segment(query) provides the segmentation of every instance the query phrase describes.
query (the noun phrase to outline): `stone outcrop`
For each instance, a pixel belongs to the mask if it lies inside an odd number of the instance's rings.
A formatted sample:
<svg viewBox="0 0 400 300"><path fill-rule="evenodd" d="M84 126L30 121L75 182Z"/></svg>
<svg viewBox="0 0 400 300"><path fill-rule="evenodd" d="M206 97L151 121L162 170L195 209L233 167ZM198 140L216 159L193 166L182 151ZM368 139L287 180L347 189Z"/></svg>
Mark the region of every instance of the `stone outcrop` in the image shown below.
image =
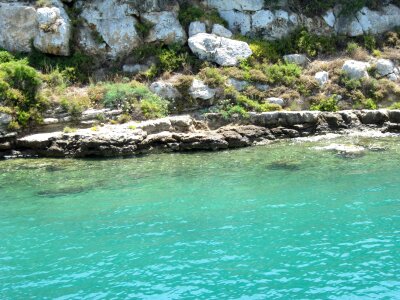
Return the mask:
<svg viewBox="0 0 400 300"><path fill-rule="evenodd" d="M211 88L204 84L204 82L200 80L196 79L194 79L190 88L189 91L190 96L194 99L206 100L210 100L214 98L216 94L216 90Z"/></svg>
<svg viewBox="0 0 400 300"><path fill-rule="evenodd" d="M246 59L252 55L252 51L247 43L226 38L217 36L213 34L202 33L189 37L189 46L193 53L197 55L201 59L209 61L214 62L222 66L233 66L238 64L241 59Z"/></svg>
<svg viewBox="0 0 400 300"><path fill-rule="evenodd" d="M37 11L37 19L39 31L38 32L34 39L34 47L44 53L63 56L68 56L70 53L69 43L71 38L72 28L69 18L61 2L57 0L53 2L56 6L39 8Z"/></svg>
<svg viewBox="0 0 400 300"><path fill-rule="evenodd" d="M358 61L352 60L346 60L342 68L343 72L351 79L356 79L367 78L369 77L368 70L371 66L369 63L365 62Z"/></svg>
<svg viewBox="0 0 400 300"><path fill-rule="evenodd" d="M308 137L314 135L321 135L332 132L347 132L347 130L369 130L374 129L383 132L400 132L400 110L394 111L378 110L376 111L359 111L315 112L315 111L252 113L248 119L232 119L228 120L219 114L208 114L201 120L186 116L172 117L138 123L130 123L119 125L106 125L94 131L90 129L81 129L72 133L53 132L30 135L5 143L0 140L0 145L9 145L0 149L0 156L86 157L95 156L107 157L114 156L124 156L157 151L182 151L215 150L244 147L284 138ZM332 145L321 150L334 151L347 155L360 155L365 150L349 145Z"/></svg>
<svg viewBox="0 0 400 300"><path fill-rule="evenodd" d="M78 42L80 47L87 53L93 55L106 55L112 58L117 58L128 54L141 43L141 38L136 29L138 21L135 15L139 13L129 5L111 0L100 0L96 1L80 1L77 5L82 11L80 15L83 19L84 25L80 27Z"/></svg>
<svg viewBox="0 0 400 300"><path fill-rule="evenodd" d="M0 47L13 51L30 52L32 43L40 51L55 55L68 55L71 51L69 44L78 45L87 55L95 55L114 60L127 57L132 51L144 43L183 44L187 42L187 33L178 20L180 4L186 3L198 5L198 1L186 0L124 0L118 1L112 0L70 1L50 0L45 7L38 8L34 1L0 0ZM263 0L204 0L202 9L216 9L222 18L226 20L229 30L218 24L213 25L212 34L230 39L233 32L251 36L261 36L266 39L275 40L286 36L301 26L315 33L325 35L339 34L353 37L365 34L380 34L400 25L400 8L385 0L380 10L375 11L365 7L351 16L340 14L340 7L333 7L324 14L311 18L304 15L299 11L294 11L286 1L279 1L273 5ZM189 38L206 31L206 24L211 27L212 23L205 21L205 23L193 22L189 28ZM65 5L69 5L75 13L68 17L66 12ZM139 26L145 26L144 32L138 32ZM394 80L395 75L390 75L390 79Z"/></svg>
<svg viewBox="0 0 400 300"><path fill-rule="evenodd" d="M0 47L13 51L29 52L31 49L31 41L35 38L38 33L38 27L36 15L36 9L33 7L23 3L8 3L0 2Z"/></svg>
<svg viewBox="0 0 400 300"><path fill-rule="evenodd" d="M140 17L146 22L147 22L153 26L145 40L149 43L157 42L161 42L167 45L174 44L182 44L186 43L187 39L186 33L179 22L177 18L178 17L177 13L173 12L163 11L165 12L153 12L144 14Z"/></svg>

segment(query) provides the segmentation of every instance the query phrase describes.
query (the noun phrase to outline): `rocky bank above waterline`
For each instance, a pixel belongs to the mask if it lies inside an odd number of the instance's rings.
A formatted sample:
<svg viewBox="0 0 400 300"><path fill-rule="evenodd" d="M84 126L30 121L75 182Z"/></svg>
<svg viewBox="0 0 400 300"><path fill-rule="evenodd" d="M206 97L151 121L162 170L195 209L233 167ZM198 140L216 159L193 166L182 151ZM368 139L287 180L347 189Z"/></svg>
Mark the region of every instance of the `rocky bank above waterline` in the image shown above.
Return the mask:
<svg viewBox="0 0 400 300"><path fill-rule="evenodd" d="M364 131L373 129L379 132L400 132L400 110L365 110L359 111L319 112L313 111L253 113L246 119L234 119L228 120L219 114L207 114L201 119L188 116L177 116L137 123L133 122L117 125L106 125L89 129L80 129L75 132L67 133L59 131L48 133L41 133L15 138L4 139L0 146L0 157L4 158L23 157L71 157L75 158L94 157L120 157L155 152L173 152L207 150L212 151L246 147L279 139L305 137L330 133L344 133L350 130Z"/></svg>

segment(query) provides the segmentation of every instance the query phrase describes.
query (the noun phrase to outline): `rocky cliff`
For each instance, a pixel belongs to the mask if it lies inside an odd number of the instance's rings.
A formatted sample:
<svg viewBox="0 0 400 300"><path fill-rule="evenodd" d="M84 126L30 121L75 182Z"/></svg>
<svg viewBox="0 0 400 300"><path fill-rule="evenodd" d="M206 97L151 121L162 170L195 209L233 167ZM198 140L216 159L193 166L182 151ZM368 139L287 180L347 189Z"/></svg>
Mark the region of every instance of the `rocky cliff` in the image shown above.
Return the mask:
<svg viewBox="0 0 400 300"><path fill-rule="evenodd" d="M196 5L205 10L216 10L227 23L231 31L251 36L260 36L267 39L280 39L299 27L306 27L311 31L323 35L338 34L352 36L382 33L400 25L400 8L388 1L383 1L378 11L365 7L349 15L341 13L341 5L333 6L322 15L310 17L289 5L287 1L241 0L207 0L203 1L151 0L117 0L63 1L55 0L23 1L1 0L0 5L0 47L12 51L31 51L32 47L44 53L55 55L68 56L74 47L89 55L103 56L113 60L126 57L136 48L145 43L160 43L164 44L187 43L188 31L178 20L181 6Z"/></svg>

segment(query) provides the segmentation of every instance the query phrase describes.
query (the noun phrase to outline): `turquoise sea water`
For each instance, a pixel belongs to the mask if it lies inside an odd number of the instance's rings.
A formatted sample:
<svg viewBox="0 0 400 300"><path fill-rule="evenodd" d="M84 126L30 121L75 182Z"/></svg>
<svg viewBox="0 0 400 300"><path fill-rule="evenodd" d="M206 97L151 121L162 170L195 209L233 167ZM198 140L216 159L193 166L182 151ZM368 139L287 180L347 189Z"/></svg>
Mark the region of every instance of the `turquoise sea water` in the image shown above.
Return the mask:
<svg viewBox="0 0 400 300"><path fill-rule="evenodd" d="M334 153L314 150L313 146L351 142L343 139L327 141L298 143L286 142L226 152L152 155L137 158L104 160L13 160L0 162L0 299L400 299L400 137L374 140L360 138L350 141L364 145L384 146L386 151L368 152L361 157L345 158Z"/></svg>

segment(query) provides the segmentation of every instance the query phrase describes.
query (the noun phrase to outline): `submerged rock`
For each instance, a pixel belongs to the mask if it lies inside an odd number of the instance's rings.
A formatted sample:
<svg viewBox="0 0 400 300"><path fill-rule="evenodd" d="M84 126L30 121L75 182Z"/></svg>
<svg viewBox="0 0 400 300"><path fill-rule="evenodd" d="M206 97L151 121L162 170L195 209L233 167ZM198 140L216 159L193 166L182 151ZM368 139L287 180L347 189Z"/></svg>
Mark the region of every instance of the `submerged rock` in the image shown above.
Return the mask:
<svg viewBox="0 0 400 300"><path fill-rule="evenodd" d="M270 170L282 170L293 171L297 171L301 169L300 165L301 164L288 161L276 161L267 165L266 168Z"/></svg>

